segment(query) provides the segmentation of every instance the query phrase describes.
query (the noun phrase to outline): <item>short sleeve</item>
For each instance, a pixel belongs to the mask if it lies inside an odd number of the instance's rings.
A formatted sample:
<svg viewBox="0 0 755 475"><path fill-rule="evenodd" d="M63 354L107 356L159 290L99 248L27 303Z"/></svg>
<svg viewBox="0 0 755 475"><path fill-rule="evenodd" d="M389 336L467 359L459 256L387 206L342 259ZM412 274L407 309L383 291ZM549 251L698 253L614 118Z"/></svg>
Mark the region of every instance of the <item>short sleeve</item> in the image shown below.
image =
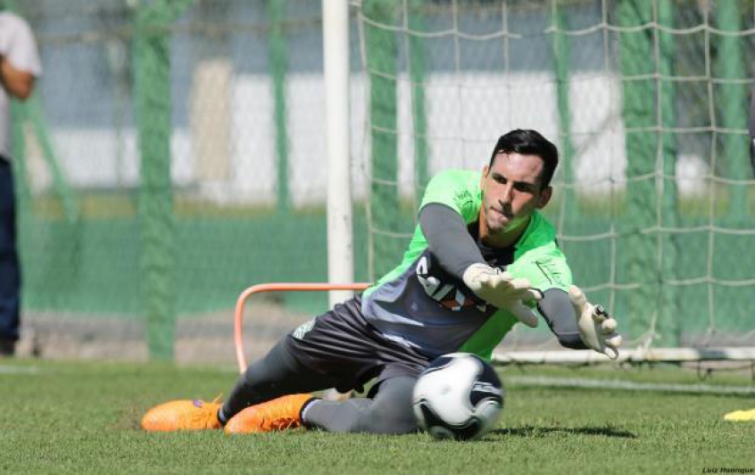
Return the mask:
<svg viewBox="0 0 755 475"><path fill-rule="evenodd" d="M442 204L447 206L459 213L467 224L475 221L478 217L481 202L480 179L480 174L475 172L459 170L446 170L436 175L429 183L424 194L420 209L429 204Z"/></svg>
<svg viewBox="0 0 755 475"><path fill-rule="evenodd" d="M13 14L5 13L0 16L0 29L4 30L3 35L3 53L14 68L31 74L37 77L41 76L42 70L41 61L39 55L36 42L31 29L27 23L21 18Z"/></svg>

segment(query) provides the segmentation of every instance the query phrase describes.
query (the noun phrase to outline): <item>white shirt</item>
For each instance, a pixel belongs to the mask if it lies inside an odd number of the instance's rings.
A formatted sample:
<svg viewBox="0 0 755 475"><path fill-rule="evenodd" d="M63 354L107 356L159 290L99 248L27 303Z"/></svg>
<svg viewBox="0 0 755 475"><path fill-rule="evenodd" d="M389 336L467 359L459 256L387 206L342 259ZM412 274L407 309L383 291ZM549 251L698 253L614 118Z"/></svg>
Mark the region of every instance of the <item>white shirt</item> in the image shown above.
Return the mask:
<svg viewBox="0 0 755 475"><path fill-rule="evenodd" d="M41 62L35 40L31 29L24 19L12 13L4 11L0 13L0 54L8 60L15 68L32 74L36 77L40 76L42 72ZM11 155L11 137L10 96L4 87L0 87L0 155L8 159Z"/></svg>

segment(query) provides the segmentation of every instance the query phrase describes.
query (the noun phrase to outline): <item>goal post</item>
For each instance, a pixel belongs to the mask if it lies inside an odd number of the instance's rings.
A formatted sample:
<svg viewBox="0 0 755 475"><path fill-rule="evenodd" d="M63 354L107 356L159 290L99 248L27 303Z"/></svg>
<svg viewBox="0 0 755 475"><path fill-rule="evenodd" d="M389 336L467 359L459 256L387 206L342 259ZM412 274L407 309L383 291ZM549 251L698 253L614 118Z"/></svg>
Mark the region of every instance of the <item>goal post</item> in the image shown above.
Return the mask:
<svg viewBox="0 0 755 475"><path fill-rule="evenodd" d="M328 169L327 208L327 221L328 277L330 282L350 282L354 280L354 263L352 203L350 162L349 79L350 70L349 51L349 7L347 2L339 0L322 0L324 51L324 71L326 127L326 148ZM329 294L329 302L332 306L347 299L350 294L347 289L333 289Z"/></svg>

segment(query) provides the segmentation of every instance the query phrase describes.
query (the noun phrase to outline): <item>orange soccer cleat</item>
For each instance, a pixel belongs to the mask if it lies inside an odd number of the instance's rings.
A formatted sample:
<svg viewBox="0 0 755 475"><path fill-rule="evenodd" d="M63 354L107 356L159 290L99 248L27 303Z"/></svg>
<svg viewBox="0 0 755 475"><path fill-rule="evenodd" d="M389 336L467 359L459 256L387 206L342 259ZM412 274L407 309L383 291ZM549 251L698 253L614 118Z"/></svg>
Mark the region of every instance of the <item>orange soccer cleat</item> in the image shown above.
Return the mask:
<svg viewBox="0 0 755 475"><path fill-rule="evenodd" d="M220 429L221 425L218 419L217 414L222 405L218 401L208 402L197 400L176 400L159 405L149 410L143 417L141 421L141 426L144 430L153 432L158 431L162 432L186 430Z"/></svg>
<svg viewBox="0 0 755 475"><path fill-rule="evenodd" d="M240 434L276 431L299 427L301 423L300 413L303 406L314 397L309 394L295 394L277 398L267 402L251 406L238 413L228 421L225 427L225 434Z"/></svg>

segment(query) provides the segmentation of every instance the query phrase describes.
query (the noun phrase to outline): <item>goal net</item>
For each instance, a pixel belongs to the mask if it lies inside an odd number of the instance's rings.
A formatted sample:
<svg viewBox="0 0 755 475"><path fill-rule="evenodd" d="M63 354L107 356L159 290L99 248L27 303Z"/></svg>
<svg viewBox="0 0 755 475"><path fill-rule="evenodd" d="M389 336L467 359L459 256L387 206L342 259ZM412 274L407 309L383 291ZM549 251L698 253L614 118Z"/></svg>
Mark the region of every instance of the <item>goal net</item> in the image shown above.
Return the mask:
<svg viewBox="0 0 755 475"><path fill-rule="evenodd" d="M379 276L397 261L416 223L416 208L429 177L445 168L482 169L498 136L514 128L534 128L558 144L562 160L554 180L555 197L544 211L555 226L577 283L586 290L589 300L602 303L619 320L629 357L638 358L655 348L690 348L699 351L665 354L666 359L752 357L748 352L706 353L711 347L745 348L755 343L755 327L747 297L755 284L755 258L750 250L754 232L751 208L754 183L746 130L754 46L755 9L752 2L663 0L435 1L401 0L364 0L359 4L358 19L363 71L366 81L365 148L359 162L369 184L367 207L371 275ZM545 351L559 348L548 330L517 329L503 342L501 360L517 360L506 352L528 350L522 359L544 362Z"/></svg>

